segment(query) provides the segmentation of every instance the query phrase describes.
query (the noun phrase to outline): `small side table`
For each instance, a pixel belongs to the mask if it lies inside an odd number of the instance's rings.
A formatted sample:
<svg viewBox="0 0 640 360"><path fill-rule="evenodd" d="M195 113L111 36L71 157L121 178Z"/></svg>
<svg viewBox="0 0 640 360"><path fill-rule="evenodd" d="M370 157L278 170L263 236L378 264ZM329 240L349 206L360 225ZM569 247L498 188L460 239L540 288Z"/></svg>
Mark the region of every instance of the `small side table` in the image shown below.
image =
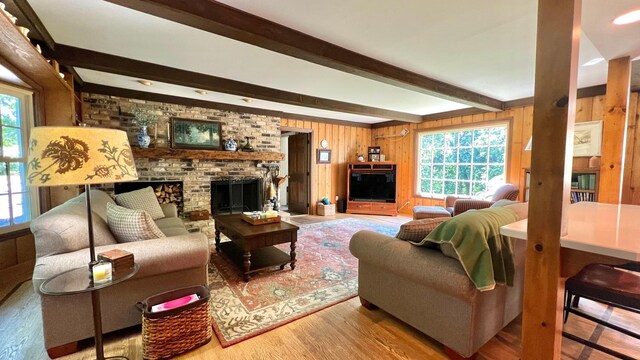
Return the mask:
<svg viewBox="0 0 640 360"><path fill-rule="evenodd" d="M91 272L86 266L69 270L53 276L44 281L40 286L40 290L43 294L57 296L77 294L91 292L95 340L96 356L98 360L105 360L104 356L102 336L102 326L100 296L100 290L107 287L117 284L131 278L139 271L139 264L134 264L133 267L127 270L112 274L112 280L104 283L94 284Z"/></svg>

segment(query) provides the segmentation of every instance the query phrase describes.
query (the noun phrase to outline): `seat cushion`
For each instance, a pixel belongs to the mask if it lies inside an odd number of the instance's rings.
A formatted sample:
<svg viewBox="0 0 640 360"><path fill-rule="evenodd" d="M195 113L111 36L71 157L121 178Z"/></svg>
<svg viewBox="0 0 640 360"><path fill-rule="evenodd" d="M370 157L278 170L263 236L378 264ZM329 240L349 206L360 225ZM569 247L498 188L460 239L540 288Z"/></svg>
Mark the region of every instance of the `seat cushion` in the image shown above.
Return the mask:
<svg viewBox="0 0 640 360"><path fill-rule="evenodd" d="M155 219L155 223L162 232L168 237L179 235L184 235L188 233L182 220L176 217L167 217L156 220Z"/></svg>
<svg viewBox="0 0 640 360"><path fill-rule="evenodd" d="M144 210L151 216L153 220L159 219L165 216L159 203L152 187L147 187L145 188L117 195L115 200L117 204L126 208Z"/></svg>
<svg viewBox="0 0 640 360"><path fill-rule="evenodd" d="M441 217L439 218L430 218L410 221L406 223L401 225L396 237L401 240L418 242L425 238L429 233L443 222L452 218L448 217Z"/></svg>
<svg viewBox="0 0 640 360"><path fill-rule="evenodd" d="M110 229L118 242L128 242L161 238L165 237L164 233L157 226L146 211L138 209L137 210L129 209L113 204L107 204L107 214L108 224Z"/></svg>
<svg viewBox="0 0 640 360"><path fill-rule="evenodd" d="M438 206L415 206L413 209L413 216L414 220L443 217L452 217L448 210L442 207Z"/></svg>

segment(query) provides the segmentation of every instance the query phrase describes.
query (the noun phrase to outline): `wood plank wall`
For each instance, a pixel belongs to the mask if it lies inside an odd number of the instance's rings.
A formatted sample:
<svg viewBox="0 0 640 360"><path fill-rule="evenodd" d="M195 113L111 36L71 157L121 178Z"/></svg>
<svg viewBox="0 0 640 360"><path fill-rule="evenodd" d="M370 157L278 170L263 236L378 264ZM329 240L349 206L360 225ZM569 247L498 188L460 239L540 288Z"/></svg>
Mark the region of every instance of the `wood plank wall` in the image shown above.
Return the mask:
<svg viewBox="0 0 640 360"><path fill-rule="evenodd" d="M368 128L290 119L282 118L280 126L297 128L312 129L313 133L313 139L312 150L313 154L311 186L313 197L311 207L311 213L316 214L315 202L327 196L333 204L337 195L342 199L346 199L347 169L347 163L356 161L356 153L365 153L371 144L371 136L372 130ZM326 139L328 143L327 149L332 149L331 164L316 164L316 153L322 139Z"/></svg>
<svg viewBox="0 0 640 360"><path fill-rule="evenodd" d="M387 160L399 162L399 182L398 203L402 205L408 201L409 205L401 209L402 213L411 214L412 206L427 205L436 205L443 206L443 199L435 199L416 197L414 171L416 159L415 138L416 132L422 129L439 128L479 123L494 120L511 119L511 137L507 181L519 186L521 190L520 198L523 199L524 179L523 168L529 168L531 161L531 153L523 150L532 134L533 106L516 107L500 112L494 112L443 119L415 124L409 124L372 129L372 145L380 147ZM629 203L640 204L640 131L634 131L640 122L638 110L640 106L638 93L631 93L630 118L627 133L627 143L631 145L627 154L627 161L625 165L630 171L625 174L628 184L623 189L623 198L629 199ZM600 96L577 99L576 122L583 122L603 119L605 106L605 96ZM574 158L574 168L587 168L589 158ZM400 134L403 128L409 128L410 134L404 137L396 137L376 138L376 137ZM609 191L611 187L604 183L600 183L600 191Z"/></svg>
<svg viewBox="0 0 640 360"><path fill-rule="evenodd" d="M24 280L30 276L35 262L35 256L36 252L35 247L34 236L28 232L19 231L15 236L7 235L3 235L0 239L0 284L12 281L16 278L16 274L18 274L17 278Z"/></svg>

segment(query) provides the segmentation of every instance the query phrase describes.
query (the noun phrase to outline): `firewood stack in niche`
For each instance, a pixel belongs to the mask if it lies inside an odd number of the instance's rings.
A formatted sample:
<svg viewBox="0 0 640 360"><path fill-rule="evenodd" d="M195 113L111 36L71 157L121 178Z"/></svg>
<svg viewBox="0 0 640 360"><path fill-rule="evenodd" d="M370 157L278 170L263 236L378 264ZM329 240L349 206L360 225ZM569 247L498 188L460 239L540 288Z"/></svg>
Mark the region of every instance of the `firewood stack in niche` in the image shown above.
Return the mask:
<svg viewBox="0 0 640 360"><path fill-rule="evenodd" d="M182 185L178 184L160 184L155 187L154 191L159 203L161 204L174 203L178 204L182 202L183 193L182 189Z"/></svg>
<svg viewBox="0 0 640 360"><path fill-rule="evenodd" d="M177 209L179 218L183 216L183 191L182 184L177 183L175 184L160 184L153 187L156 196L160 204L165 204L172 203L176 204Z"/></svg>

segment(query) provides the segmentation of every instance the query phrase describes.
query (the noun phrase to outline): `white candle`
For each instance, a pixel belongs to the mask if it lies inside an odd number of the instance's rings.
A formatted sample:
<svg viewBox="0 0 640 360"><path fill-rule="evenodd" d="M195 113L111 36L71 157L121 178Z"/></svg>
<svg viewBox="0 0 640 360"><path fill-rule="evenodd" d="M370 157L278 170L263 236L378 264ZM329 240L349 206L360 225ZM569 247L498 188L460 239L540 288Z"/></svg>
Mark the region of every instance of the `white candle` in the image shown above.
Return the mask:
<svg viewBox="0 0 640 360"><path fill-rule="evenodd" d="M112 264L109 262L101 262L97 264L92 268L93 276L93 280L95 284L104 283L112 280Z"/></svg>

